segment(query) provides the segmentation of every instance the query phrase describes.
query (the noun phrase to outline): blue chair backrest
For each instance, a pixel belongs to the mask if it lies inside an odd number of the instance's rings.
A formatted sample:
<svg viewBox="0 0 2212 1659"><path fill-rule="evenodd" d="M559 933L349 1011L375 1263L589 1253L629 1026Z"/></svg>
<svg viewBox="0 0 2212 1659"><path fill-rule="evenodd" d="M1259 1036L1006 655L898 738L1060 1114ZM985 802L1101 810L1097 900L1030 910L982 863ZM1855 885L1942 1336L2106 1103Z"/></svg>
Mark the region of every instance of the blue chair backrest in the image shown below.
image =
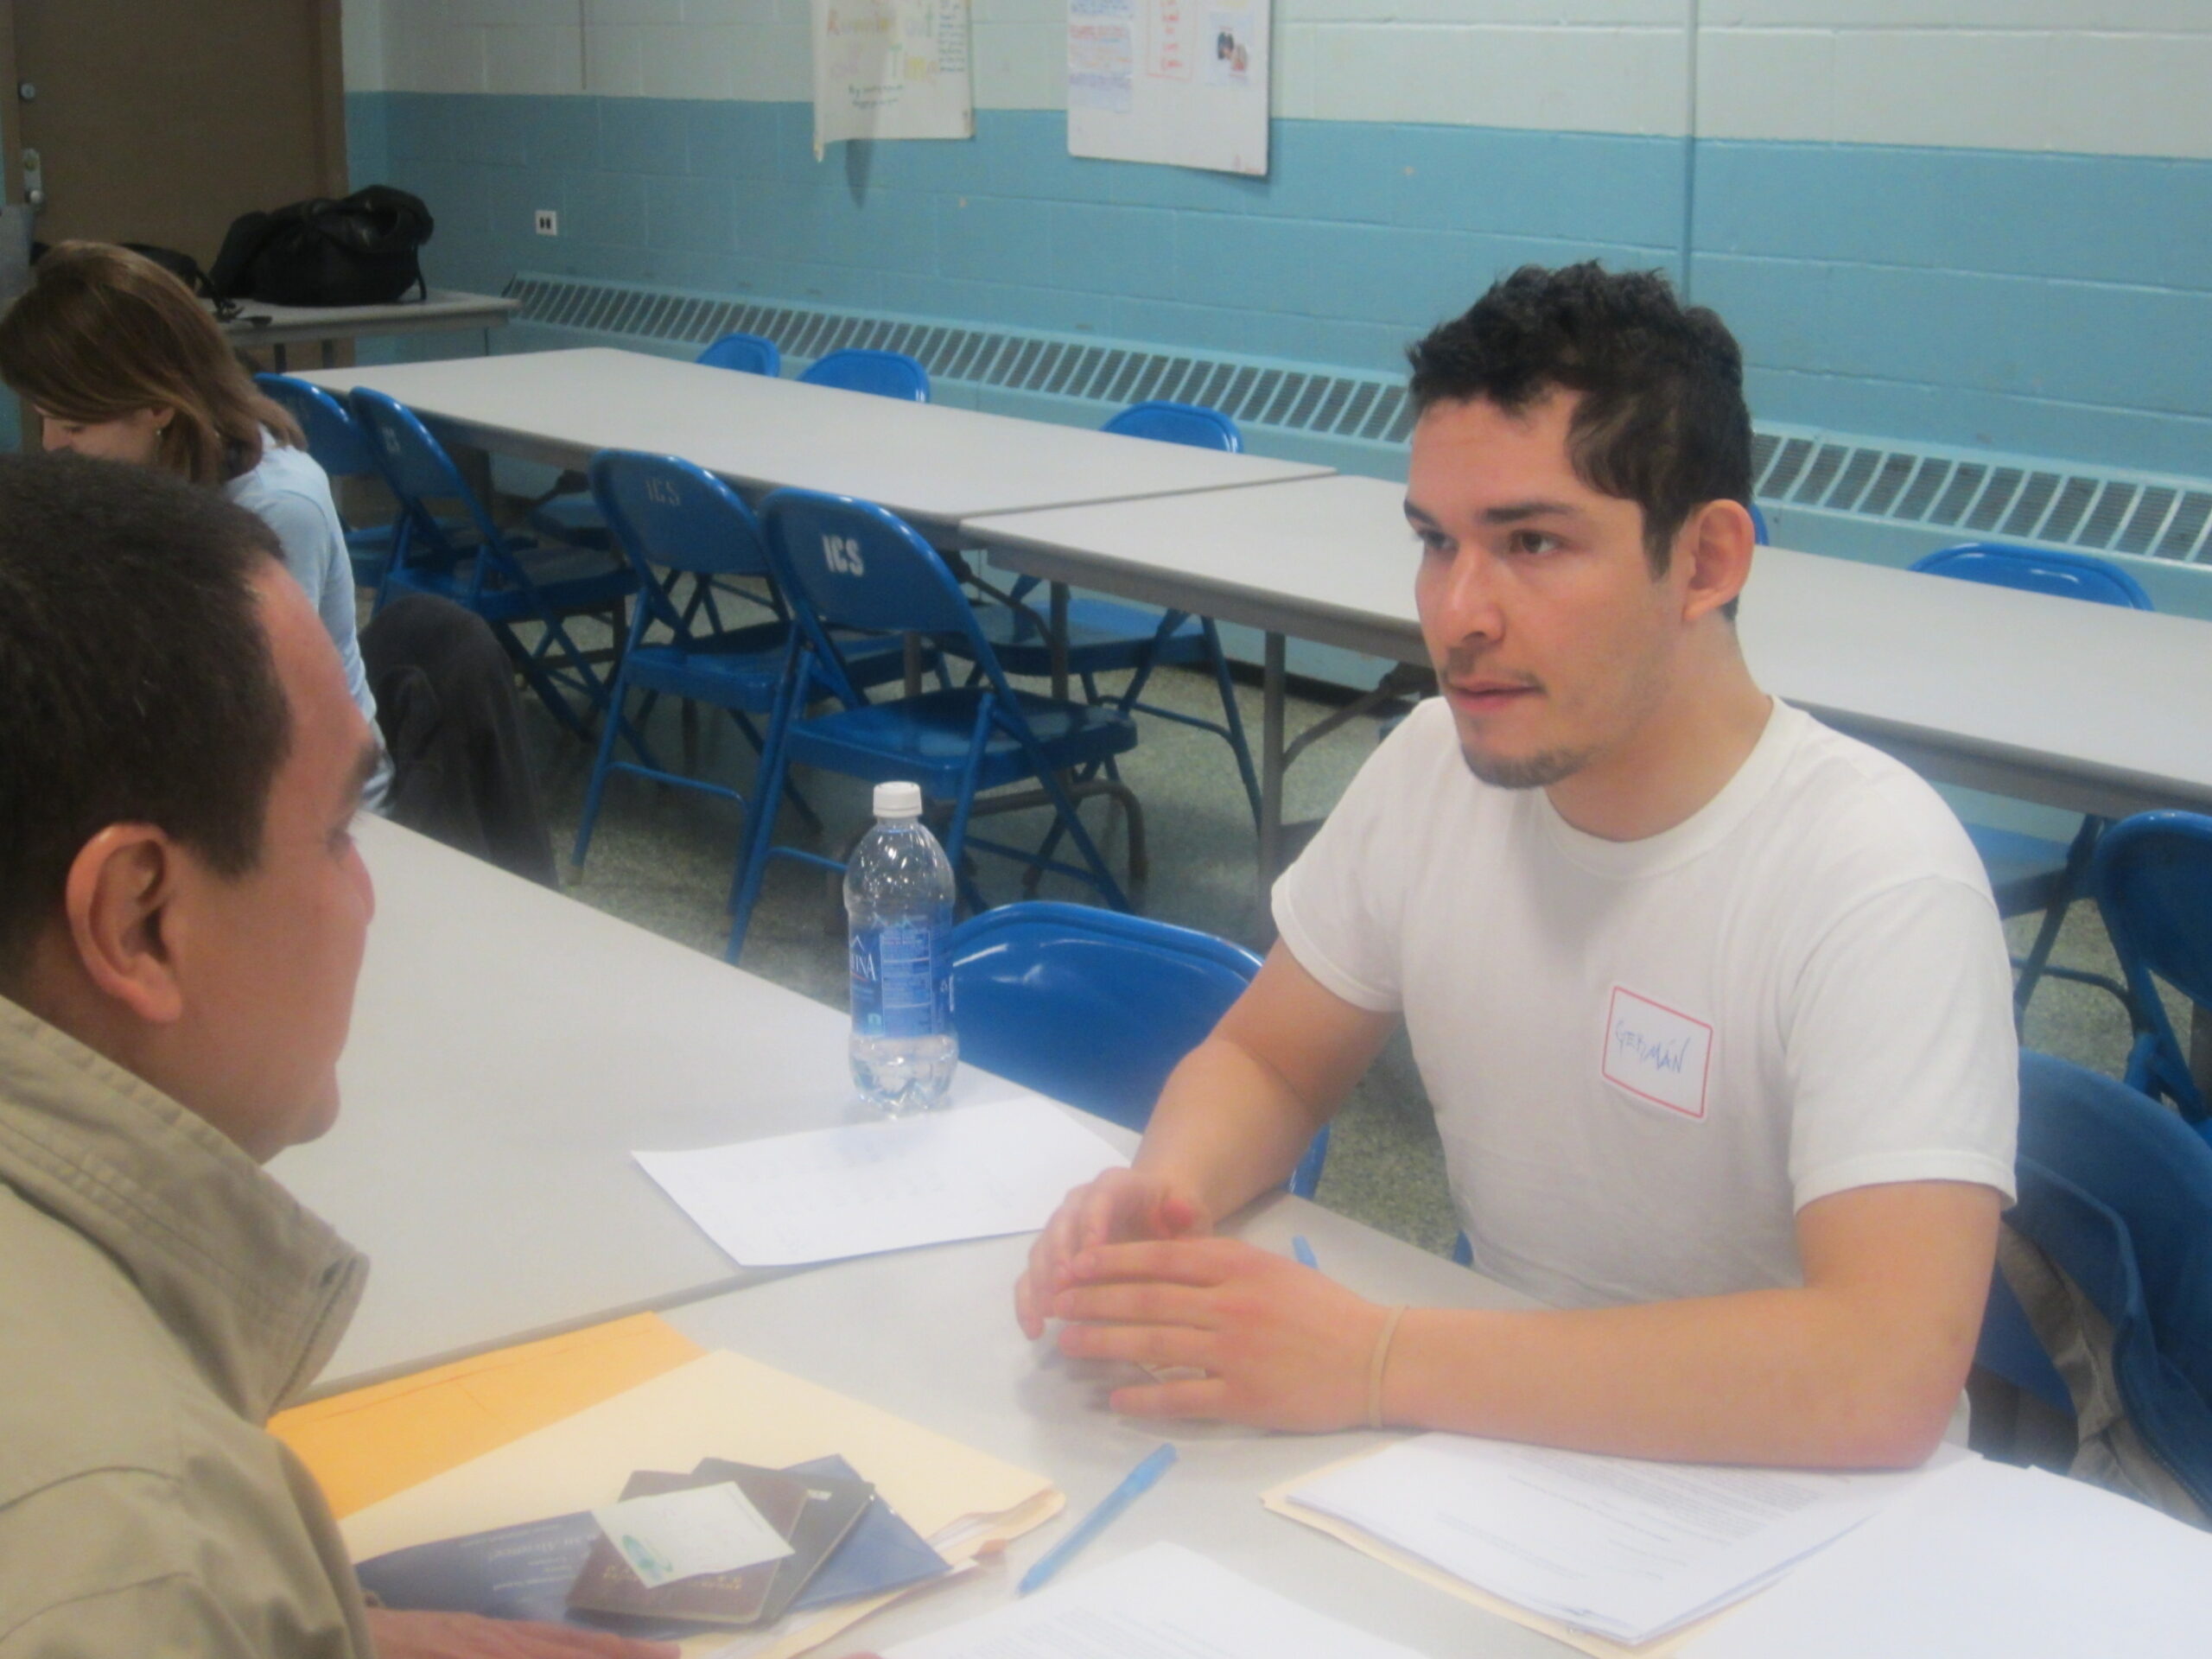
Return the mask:
<svg viewBox="0 0 2212 1659"><path fill-rule="evenodd" d="M1262 965L1253 953L1207 934L1147 918L1083 906L1031 901L984 912L954 930L950 944L954 1017L963 1060L1132 1128L1141 1129L1170 1071L1209 1033Z"/></svg>
<svg viewBox="0 0 2212 1659"><path fill-rule="evenodd" d="M1910 566L1913 570L2052 595L2143 610L2155 610L2153 601L2132 575L2112 563L2088 555L1986 543L1967 543L1926 555Z"/></svg>
<svg viewBox="0 0 2212 1659"><path fill-rule="evenodd" d="M458 500L474 526L480 547L512 577L514 573L504 536L444 449L414 413L385 394L359 386L349 392L348 404L378 471L401 505L405 521L402 558L413 556L415 541L443 550L449 541L429 503L435 500ZM486 571L480 560L472 585L480 588Z"/></svg>
<svg viewBox="0 0 2212 1659"><path fill-rule="evenodd" d="M691 462L676 457L623 451L601 451L593 457L588 472L594 501L643 576L652 576L645 566L702 575L767 575L769 566L764 537L756 516L725 483Z"/></svg>
<svg viewBox="0 0 2212 1659"><path fill-rule="evenodd" d="M1240 429L1231 417L1211 407L1163 400L1153 400L1129 405L1106 422L1102 429L1110 433L1236 453L1244 449Z"/></svg>
<svg viewBox="0 0 2212 1659"><path fill-rule="evenodd" d="M2161 1107L2120 1083L2049 1055L2027 1052L2021 1058L2020 1201L2007 1219L2041 1248L2090 1300L2112 1329L2114 1367L2131 1418L2147 1446L2206 1508L2212 1508L2212 1148Z"/></svg>
<svg viewBox="0 0 2212 1659"><path fill-rule="evenodd" d="M697 364L775 378L780 374L780 351L773 340L760 335L740 332L726 334L703 349L695 359Z"/></svg>
<svg viewBox="0 0 2212 1659"><path fill-rule="evenodd" d="M760 508L777 581L792 601L827 627L967 635L976 632L972 611L940 555L906 523L875 504L818 493L785 488L769 494Z"/></svg>
<svg viewBox="0 0 2212 1659"><path fill-rule="evenodd" d="M2152 977L2164 980L2199 1006L2212 1006L2212 817L2171 810L2139 814L2109 828L2100 839L2091 868L2090 884L2139 1011L2161 1040L2168 1063L2158 1067L2159 1084L2194 1116L2201 1116L2205 1104L2186 1068L2186 1049L2177 1040Z"/></svg>
<svg viewBox="0 0 2212 1659"><path fill-rule="evenodd" d="M257 388L292 415L305 434L308 453L327 475L332 477L375 475L378 470L359 429L344 404L321 386L285 375L262 373L254 377Z"/></svg>
<svg viewBox="0 0 2212 1659"><path fill-rule="evenodd" d="M1751 502L1746 504L1755 533L1755 545L1770 545L1769 529L1765 518L1756 502Z"/></svg>
<svg viewBox="0 0 2212 1659"><path fill-rule="evenodd" d="M908 401L928 403L931 393L928 372L918 359L901 353L849 347L829 353L813 362L798 378L804 382Z"/></svg>

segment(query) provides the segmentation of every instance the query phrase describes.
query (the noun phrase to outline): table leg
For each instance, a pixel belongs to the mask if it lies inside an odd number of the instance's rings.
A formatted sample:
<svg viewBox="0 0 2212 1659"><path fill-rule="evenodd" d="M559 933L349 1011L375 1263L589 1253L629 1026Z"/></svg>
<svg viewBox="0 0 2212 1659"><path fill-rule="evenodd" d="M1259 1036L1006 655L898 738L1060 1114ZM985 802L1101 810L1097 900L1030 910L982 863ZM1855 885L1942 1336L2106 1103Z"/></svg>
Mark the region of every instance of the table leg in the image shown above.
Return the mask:
<svg viewBox="0 0 2212 1659"><path fill-rule="evenodd" d="M1054 699L1065 700L1069 696L1068 633L1070 589L1066 583L1056 582L1050 583L1049 625L1051 634L1051 690Z"/></svg>
<svg viewBox="0 0 2212 1659"><path fill-rule="evenodd" d="M272 350L275 372L280 374L288 372L288 352L286 344L281 340L273 345Z"/></svg>
<svg viewBox="0 0 2212 1659"><path fill-rule="evenodd" d="M920 635L910 632L905 634L903 643L904 694L908 698L917 697L921 692L923 667Z"/></svg>
<svg viewBox="0 0 2212 1659"><path fill-rule="evenodd" d="M326 369L336 366L337 342L334 339L325 339L320 344L321 366Z"/></svg>
<svg viewBox="0 0 2212 1659"><path fill-rule="evenodd" d="M1259 834L1259 868L1262 916L1268 914L1267 899L1281 855L1285 753L1285 721L1286 636L1268 632L1264 641L1261 798L1262 808Z"/></svg>

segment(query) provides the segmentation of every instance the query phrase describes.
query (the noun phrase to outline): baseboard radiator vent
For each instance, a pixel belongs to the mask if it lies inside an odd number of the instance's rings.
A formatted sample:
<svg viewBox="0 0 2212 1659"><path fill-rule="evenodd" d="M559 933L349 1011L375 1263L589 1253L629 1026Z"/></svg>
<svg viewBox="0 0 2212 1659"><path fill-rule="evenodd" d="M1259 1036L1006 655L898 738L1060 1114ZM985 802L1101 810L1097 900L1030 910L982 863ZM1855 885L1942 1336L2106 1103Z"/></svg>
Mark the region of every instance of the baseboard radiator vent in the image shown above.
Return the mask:
<svg viewBox="0 0 2212 1659"><path fill-rule="evenodd" d="M609 340L687 356L724 334L743 331L774 340L792 372L830 352L852 346L904 351L925 363L945 402L1093 425L1128 404L1159 397L1208 404L1236 418L1258 452L1399 478L1413 419L1401 374L1344 371L1246 356L1166 349L1137 342L761 301L603 280L523 272L504 291L519 302L518 345ZM1934 548L1971 538L2022 542L2134 561L2164 607L2212 613L2212 587L2198 588L2212 567L2212 482L1763 423L1754 437L1755 492L1781 544L1898 564Z"/></svg>
<svg viewBox="0 0 2212 1659"><path fill-rule="evenodd" d="M594 280L522 274L509 282L505 294L522 302L517 323L694 351L728 333L749 332L774 340L792 371L834 351L853 347L900 351L915 357L960 400L998 410L1011 401L1060 403L1059 418L1102 421L1116 409L1152 397L1202 404L1224 410L1261 441L1254 447L1276 454L1302 452L1315 445L1357 446L1373 452L1357 469L1370 472L1395 456L1413 424L1402 376L1330 370L1250 357L1165 349L1140 343L760 302Z"/></svg>

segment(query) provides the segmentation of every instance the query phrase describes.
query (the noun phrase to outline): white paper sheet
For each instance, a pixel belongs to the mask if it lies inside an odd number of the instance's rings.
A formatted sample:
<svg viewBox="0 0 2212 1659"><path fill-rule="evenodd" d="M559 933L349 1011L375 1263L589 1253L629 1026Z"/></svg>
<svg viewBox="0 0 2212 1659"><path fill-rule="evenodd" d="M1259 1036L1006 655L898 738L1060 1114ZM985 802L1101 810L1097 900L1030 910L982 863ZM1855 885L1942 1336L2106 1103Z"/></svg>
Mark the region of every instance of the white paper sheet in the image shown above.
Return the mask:
<svg viewBox="0 0 2212 1659"><path fill-rule="evenodd" d="M641 1582L650 1588L704 1574L728 1573L793 1554L791 1543L777 1533L738 1486L724 1484L634 1498L594 1509L594 1518Z"/></svg>
<svg viewBox="0 0 2212 1659"><path fill-rule="evenodd" d="M1681 1659L1867 1659L1867 1656L1924 1654L1951 1659L2078 1659L2102 1654L2133 1659L2199 1659L2212 1648L2212 1537L2133 1501L2056 1475L1974 1460L1945 1471L1688 1644Z"/></svg>
<svg viewBox="0 0 2212 1659"><path fill-rule="evenodd" d="M1178 1545L1158 1543L1085 1572L1079 1564L1044 1590L974 1620L889 1649L883 1659L1420 1659L1414 1651L1309 1611Z"/></svg>
<svg viewBox="0 0 2212 1659"><path fill-rule="evenodd" d="M1486 1591L1569 1624L1631 1644L1645 1642L1746 1594L1907 1491L1924 1472L1847 1474L1662 1464L1559 1451L1453 1435L1428 1434L1328 1472L1292 1494L1298 1503L1338 1517ZM1946 1446L1927 1466L1936 1469L1966 1454Z"/></svg>
<svg viewBox="0 0 2212 1659"><path fill-rule="evenodd" d="M1128 1160L1108 1143L1039 1096L925 1113L914 1117L817 1130L689 1153L637 1152L638 1162L720 1247L745 1266L791 1265L861 1255L931 1243L1022 1232L1043 1227L1069 1189Z"/></svg>

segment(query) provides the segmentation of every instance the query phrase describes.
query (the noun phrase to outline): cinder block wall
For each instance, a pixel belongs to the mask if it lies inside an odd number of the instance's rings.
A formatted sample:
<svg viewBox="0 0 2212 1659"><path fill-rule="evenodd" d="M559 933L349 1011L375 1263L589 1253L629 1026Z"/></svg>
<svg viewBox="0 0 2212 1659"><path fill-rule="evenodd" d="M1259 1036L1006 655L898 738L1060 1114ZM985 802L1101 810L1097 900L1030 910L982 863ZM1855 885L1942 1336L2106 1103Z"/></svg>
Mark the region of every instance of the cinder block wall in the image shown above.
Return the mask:
<svg viewBox="0 0 2212 1659"><path fill-rule="evenodd" d="M1406 340L1516 263L1586 257L1665 268L1726 315L1746 346L1761 418L2182 473L2212 472L2212 12L2201 0L1277 0L1274 169L1267 181L1070 159L1061 112L1065 10L1058 0L975 0L976 140L844 146L812 158L805 0L346 0L348 100L356 182L383 177L423 194L440 219L432 273L446 283L493 288L524 268L1103 334L1369 368L1395 364ZM559 238L531 233L538 207L560 211Z"/></svg>

